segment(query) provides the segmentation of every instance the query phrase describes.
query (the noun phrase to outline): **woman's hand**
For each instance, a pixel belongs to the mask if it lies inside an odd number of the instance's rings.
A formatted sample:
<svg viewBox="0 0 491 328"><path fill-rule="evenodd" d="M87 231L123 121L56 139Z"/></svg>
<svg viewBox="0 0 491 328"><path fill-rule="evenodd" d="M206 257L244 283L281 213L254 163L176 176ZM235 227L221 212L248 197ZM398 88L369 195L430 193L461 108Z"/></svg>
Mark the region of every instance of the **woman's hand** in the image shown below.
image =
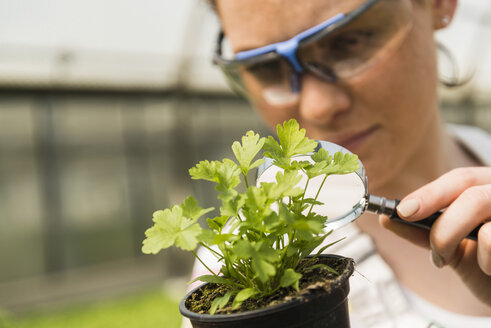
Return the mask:
<svg viewBox="0 0 491 328"><path fill-rule="evenodd" d="M461 168L453 170L430 183L411 193L402 200L397 209L401 218L411 221L416 221L424 218L441 209L446 208L429 231L392 221L386 216L380 216L381 224L398 235L420 246L431 249L431 259L435 266L440 267L448 265L454 269L472 292L484 303L491 305L491 221L491 167L477 167L475 168ZM479 229L477 242L464 238L475 228L483 222L483 226Z"/></svg>

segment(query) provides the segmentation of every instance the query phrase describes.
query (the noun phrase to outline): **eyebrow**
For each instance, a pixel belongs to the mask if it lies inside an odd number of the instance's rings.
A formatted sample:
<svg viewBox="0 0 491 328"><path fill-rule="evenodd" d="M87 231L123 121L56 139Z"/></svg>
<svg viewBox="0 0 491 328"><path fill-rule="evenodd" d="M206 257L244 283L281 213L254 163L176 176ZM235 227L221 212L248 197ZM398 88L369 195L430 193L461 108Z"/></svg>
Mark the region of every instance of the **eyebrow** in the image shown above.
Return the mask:
<svg viewBox="0 0 491 328"><path fill-rule="evenodd" d="M281 51L283 48L283 51L290 48L291 44L296 44L298 47L298 42L299 42L329 27L334 25L340 21L347 17L345 13L340 13L329 18L321 23L316 25L301 32L286 40L269 44L267 45L249 50L238 52L236 54L236 58L240 60L240 59L263 54L273 51L285 53Z"/></svg>

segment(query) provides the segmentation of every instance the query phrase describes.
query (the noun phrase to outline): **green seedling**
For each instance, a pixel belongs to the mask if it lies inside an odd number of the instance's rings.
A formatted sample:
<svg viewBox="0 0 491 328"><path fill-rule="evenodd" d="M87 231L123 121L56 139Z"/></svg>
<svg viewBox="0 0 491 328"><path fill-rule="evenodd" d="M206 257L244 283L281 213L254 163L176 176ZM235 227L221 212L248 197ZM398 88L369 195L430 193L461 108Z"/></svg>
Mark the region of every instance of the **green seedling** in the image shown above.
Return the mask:
<svg viewBox="0 0 491 328"><path fill-rule="evenodd" d="M305 137L305 129L300 129L298 123L293 119L277 126L278 143L273 137L262 138L251 130L239 141L234 142L232 148L236 161L225 159L221 161L202 161L188 171L192 179L208 180L215 183L221 205L219 216L206 219L207 229L199 226L198 219L213 210L213 208L202 209L193 197L186 198L183 203L168 209L156 211L153 215L154 225L146 231L142 251L147 254L156 254L161 250L174 245L190 252L210 271L209 275L200 276L194 280L226 285L230 291L213 301L209 313L213 313L231 302L233 309L237 309L246 299L271 295L281 288L292 287L298 290L301 276L300 261L313 252L331 232L323 230L328 217L314 213L314 205L322 203L317 201L318 191L315 198L305 198L305 191L311 179L324 175L323 182L329 175L351 173L359 168L358 156L339 152L331 155L323 149L316 151L317 142ZM262 183L258 186L248 185L248 173L263 163L263 159L254 159L263 156L273 159L273 164L284 170L277 173L275 183ZM197 255L195 249L199 246L204 247L214 254L222 266L218 274L213 272ZM304 189L298 186L303 174L307 176L307 182ZM295 160L299 155L310 156L311 161ZM241 183L245 183L246 191L240 194L237 189ZM324 247L314 257L323 251Z"/></svg>

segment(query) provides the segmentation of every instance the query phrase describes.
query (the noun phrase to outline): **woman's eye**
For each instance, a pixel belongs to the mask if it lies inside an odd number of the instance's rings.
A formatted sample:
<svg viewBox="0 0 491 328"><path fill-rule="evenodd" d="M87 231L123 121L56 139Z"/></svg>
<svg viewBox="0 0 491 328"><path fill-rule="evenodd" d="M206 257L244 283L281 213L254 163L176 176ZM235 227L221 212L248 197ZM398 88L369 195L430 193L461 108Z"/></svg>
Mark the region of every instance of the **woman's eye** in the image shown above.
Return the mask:
<svg viewBox="0 0 491 328"><path fill-rule="evenodd" d="M273 80L277 80L282 75L284 70L283 65L279 61L275 60L271 60L266 62L253 64L245 67L245 71L257 80L263 82L263 83L270 82Z"/></svg>
<svg viewBox="0 0 491 328"><path fill-rule="evenodd" d="M332 42L331 45L334 49L339 48L346 48L355 47L363 45L369 44L370 40L373 39L374 34L372 31L364 30L359 30L355 31L347 32L337 36Z"/></svg>
<svg viewBox="0 0 491 328"><path fill-rule="evenodd" d="M257 75L266 74L271 73L278 72L280 66L278 62L274 61L269 61L267 62L254 64L247 67L246 69L250 74Z"/></svg>

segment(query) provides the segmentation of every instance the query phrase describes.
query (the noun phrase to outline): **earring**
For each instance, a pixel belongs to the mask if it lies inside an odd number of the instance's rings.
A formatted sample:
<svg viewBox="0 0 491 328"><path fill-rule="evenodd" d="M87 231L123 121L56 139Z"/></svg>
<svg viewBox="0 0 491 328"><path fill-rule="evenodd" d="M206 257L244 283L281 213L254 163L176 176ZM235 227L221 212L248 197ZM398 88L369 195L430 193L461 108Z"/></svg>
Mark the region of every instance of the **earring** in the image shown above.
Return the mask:
<svg viewBox="0 0 491 328"><path fill-rule="evenodd" d="M449 15L445 15L445 16L441 18L441 23L443 26L447 26L450 22L450 17Z"/></svg>

